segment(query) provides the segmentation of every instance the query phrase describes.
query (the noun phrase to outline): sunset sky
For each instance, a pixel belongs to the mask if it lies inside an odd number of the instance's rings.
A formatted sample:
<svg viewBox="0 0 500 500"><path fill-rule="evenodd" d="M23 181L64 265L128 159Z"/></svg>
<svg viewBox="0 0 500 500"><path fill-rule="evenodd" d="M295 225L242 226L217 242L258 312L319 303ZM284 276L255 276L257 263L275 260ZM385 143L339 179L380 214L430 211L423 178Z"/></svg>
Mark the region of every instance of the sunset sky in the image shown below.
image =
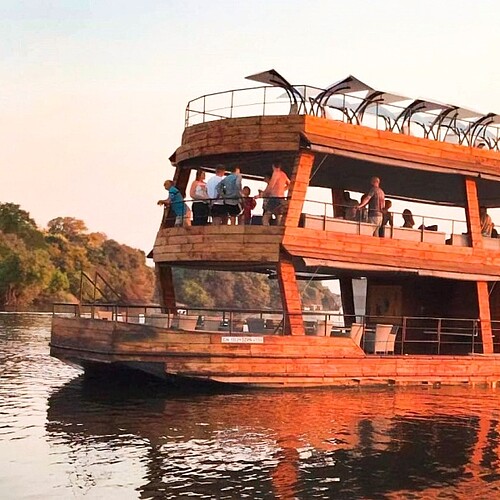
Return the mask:
<svg viewBox="0 0 500 500"><path fill-rule="evenodd" d="M180 143L186 103L193 98L207 93L252 85L243 77L274 67L292 82L325 86L352 73L373 86L414 97L424 97L482 111L500 113L500 69L498 51L500 44L500 2L496 0L460 0L238 1L16 0L0 0L1 73L0 108L0 201L20 204L42 226L56 216L73 216L84 220L91 231L100 231L121 242L149 252L162 214L155 202L164 195L162 182L173 174L168 158Z"/></svg>

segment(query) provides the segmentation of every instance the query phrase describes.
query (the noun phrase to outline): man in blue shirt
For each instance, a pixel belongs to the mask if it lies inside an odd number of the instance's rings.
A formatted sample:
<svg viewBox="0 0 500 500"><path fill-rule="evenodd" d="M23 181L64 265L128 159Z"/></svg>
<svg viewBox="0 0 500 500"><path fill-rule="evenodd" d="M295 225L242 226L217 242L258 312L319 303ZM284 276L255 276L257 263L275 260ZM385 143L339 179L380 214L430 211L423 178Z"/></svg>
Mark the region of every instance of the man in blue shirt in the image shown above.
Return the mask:
<svg viewBox="0 0 500 500"><path fill-rule="evenodd" d="M183 196L180 192L174 185L173 181L167 179L164 184L164 188L169 192L169 198L157 202L158 205L162 205L166 208L169 208L175 216L175 227L184 226L190 226L190 210L184 202Z"/></svg>

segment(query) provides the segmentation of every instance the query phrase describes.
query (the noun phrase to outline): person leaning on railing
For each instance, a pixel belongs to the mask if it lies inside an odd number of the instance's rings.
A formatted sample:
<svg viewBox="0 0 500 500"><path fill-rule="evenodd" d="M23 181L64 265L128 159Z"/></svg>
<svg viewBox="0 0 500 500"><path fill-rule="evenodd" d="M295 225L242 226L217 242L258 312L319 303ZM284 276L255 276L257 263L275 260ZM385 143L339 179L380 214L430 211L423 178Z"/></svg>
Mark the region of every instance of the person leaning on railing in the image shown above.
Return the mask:
<svg viewBox="0 0 500 500"><path fill-rule="evenodd" d="M174 185L173 180L166 180L164 183L164 188L169 192L169 198L157 202L158 205L163 206L166 210L170 209L175 216L175 227L184 226L190 226L190 222L191 212L187 205L184 203L184 199L181 193Z"/></svg>
<svg viewBox="0 0 500 500"><path fill-rule="evenodd" d="M375 225L373 236L379 236L379 230L382 226L383 212L385 205L385 193L380 187L380 178L376 177L371 177L371 189L363 198L362 202L358 206L358 211L367 205L368 205L368 222Z"/></svg>

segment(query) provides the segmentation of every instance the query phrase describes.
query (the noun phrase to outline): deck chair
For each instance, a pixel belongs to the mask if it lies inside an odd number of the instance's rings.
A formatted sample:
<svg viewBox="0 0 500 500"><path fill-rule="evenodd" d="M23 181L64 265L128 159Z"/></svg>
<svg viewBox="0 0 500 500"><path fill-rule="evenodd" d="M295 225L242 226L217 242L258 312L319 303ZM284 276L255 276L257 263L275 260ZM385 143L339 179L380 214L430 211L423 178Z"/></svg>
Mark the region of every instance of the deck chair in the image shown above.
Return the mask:
<svg viewBox="0 0 500 500"><path fill-rule="evenodd" d="M383 354L394 353L394 348L397 330L398 329L394 325L386 324L377 324L375 332L375 343L374 350L375 354Z"/></svg>
<svg viewBox="0 0 500 500"><path fill-rule="evenodd" d="M359 346L361 345L361 339L364 331L364 327L363 324L353 323L351 326L350 334L350 338Z"/></svg>
<svg viewBox="0 0 500 500"><path fill-rule="evenodd" d="M94 317L97 319L111 321L113 320L113 312L111 311L95 311Z"/></svg>

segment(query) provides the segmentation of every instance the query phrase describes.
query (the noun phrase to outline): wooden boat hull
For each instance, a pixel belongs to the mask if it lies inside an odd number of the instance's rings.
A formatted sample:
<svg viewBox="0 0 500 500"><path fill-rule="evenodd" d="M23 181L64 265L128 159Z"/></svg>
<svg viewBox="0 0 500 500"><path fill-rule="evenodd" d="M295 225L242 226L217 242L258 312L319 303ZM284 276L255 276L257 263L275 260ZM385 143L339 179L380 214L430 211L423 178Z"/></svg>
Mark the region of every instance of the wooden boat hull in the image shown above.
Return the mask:
<svg viewBox="0 0 500 500"><path fill-rule="evenodd" d="M124 367L145 372L168 381L193 381L255 387L299 387L420 384L496 384L500 379L500 355L466 355L462 356L428 355L367 355L349 337L293 336L233 334L221 332L192 332L176 331L145 325L79 318L54 317L51 341L51 355L69 363L77 364L90 371L106 366L107 371Z"/></svg>

